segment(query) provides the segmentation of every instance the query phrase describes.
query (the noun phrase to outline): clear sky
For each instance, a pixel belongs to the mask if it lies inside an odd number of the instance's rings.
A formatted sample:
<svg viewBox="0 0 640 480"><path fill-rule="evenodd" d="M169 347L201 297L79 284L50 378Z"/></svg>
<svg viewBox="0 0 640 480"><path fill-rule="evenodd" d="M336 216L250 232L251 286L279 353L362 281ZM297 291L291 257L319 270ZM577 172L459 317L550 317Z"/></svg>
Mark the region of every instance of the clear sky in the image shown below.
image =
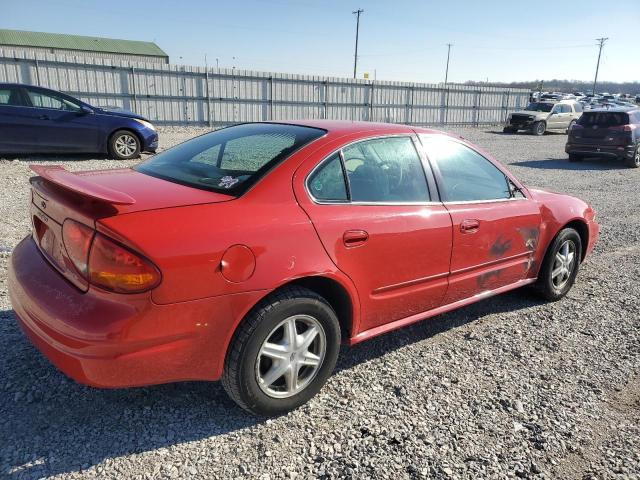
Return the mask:
<svg viewBox="0 0 640 480"><path fill-rule="evenodd" d="M368 71L371 78L433 83L443 81L448 43L452 43L449 81L511 81L559 78L585 80L593 79L597 57L596 37L610 37L603 51L599 79L611 81L640 81L640 0L527 2L495 0L438 1L416 0L238 0L234 1L194 0L0 0L0 28L29 30L154 41L170 55L172 63L203 65L206 54L209 65L215 65L217 57L221 66L255 70L341 76L352 76L356 17L351 12L359 8L365 9L361 17L358 78Z"/></svg>

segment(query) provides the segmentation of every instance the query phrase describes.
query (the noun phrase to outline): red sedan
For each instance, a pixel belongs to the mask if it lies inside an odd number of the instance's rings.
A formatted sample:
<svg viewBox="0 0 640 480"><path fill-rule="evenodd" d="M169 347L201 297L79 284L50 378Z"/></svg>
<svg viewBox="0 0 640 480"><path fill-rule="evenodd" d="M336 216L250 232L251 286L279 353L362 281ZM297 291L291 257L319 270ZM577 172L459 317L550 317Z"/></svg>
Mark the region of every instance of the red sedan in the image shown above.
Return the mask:
<svg viewBox="0 0 640 480"><path fill-rule="evenodd" d="M492 157L461 138L430 130L399 125L324 121L289 123L249 123L218 130L180 144L132 168L72 173L60 167L33 167L31 214L33 232L13 250L9 275L10 297L21 327L34 344L63 372L80 382L99 387L127 387L185 380L221 380L229 395L246 410L271 416L300 406L320 390L335 365L340 343L351 344L530 283L549 301L563 297L573 285L581 262L594 246L599 230L592 207L575 197L525 187Z"/></svg>

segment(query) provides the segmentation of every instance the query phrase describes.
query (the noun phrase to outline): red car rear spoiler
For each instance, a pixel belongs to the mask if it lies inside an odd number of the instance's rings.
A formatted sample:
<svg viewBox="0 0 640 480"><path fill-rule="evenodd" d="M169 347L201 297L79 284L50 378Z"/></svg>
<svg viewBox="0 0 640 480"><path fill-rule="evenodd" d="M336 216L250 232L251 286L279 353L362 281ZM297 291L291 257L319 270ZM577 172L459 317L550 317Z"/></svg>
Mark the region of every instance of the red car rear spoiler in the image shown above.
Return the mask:
<svg viewBox="0 0 640 480"><path fill-rule="evenodd" d="M131 205L135 203L135 199L124 193L92 182L85 177L68 171L64 167L57 165L51 166L35 165L31 165L30 169L45 180L65 189L92 199L113 204L127 205Z"/></svg>

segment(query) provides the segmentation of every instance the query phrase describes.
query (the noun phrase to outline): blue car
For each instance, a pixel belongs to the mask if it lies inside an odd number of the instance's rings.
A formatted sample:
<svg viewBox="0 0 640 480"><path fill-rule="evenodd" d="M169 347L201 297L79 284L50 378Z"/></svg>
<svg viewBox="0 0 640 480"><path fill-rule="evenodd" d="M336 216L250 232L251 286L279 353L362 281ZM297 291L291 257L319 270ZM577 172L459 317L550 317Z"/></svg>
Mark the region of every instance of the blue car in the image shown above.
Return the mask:
<svg viewBox="0 0 640 480"><path fill-rule="evenodd" d="M98 153L107 154L117 159L130 159L138 157L141 152L155 152L158 144L158 135L153 125L142 116L123 110L111 110L91 106L66 94L48 89L29 85L0 83L0 154L47 153Z"/></svg>

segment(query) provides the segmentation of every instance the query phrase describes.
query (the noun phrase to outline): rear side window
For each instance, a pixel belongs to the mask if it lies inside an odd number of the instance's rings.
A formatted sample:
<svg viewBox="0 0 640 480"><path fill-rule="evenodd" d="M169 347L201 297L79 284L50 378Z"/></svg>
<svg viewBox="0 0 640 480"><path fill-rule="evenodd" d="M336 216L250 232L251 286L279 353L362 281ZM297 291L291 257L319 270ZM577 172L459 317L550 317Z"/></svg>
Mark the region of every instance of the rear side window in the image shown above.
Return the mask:
<svg viewBox="0 0 640 480"><path fill-rule="evenodd" d="M344 148L342 152L352 200L354 202L396 202L400 203L415 202L425 202L429 200L429 193L424 170L420 158L410 137L389 137L362 141Z"/></svg>
<svg viewBox="0 0 640 480"><path fill-rule="evenodd" d="M14 88L0 88L0 105L15 106L19 106L23 105L20 94L18 89Z"/></svg>
<svg viewBox="0 0 640 480"><path fill-rule="evenodd" d="M579 124L585 127L594 127L594 126L602 128L620 126L629 124L629 115L624 112L585 112L578 121Z"/></svg>
<svg viewBox="0 0 640 480"><path fill-rule="evenodd" d="M293 125L261 123L244 124L222 129L200 136L169 149L136 166L137 171L159 178L197 188L233 195L241 195L277 164L305 145L325 134L324 130L315 128Z"/></svg>
<svg viewBox="0 0 640 480"><path fill-rule="evenodd" d="M348 197L343 169L340 156L337 152L324 162L309 178L308 185L311 193L316 199L324 201L347 201Z"/></svg>
<svg viewBox="0 0 640 480"><path fill-rule="evenodd" d="M462 202L496 200L512 198L511 190L506 176L488 160L473 150L458 142L444 138L422 136L423 142L429 159L437 166L440 176L443 200L450 202Z"/></svg>
<svg viewBox="0 0 640 480"><path fill-rule="evenodd" d="M575 103L574 106L575 112L583 112L583 108L581 103Z"/></svg>

